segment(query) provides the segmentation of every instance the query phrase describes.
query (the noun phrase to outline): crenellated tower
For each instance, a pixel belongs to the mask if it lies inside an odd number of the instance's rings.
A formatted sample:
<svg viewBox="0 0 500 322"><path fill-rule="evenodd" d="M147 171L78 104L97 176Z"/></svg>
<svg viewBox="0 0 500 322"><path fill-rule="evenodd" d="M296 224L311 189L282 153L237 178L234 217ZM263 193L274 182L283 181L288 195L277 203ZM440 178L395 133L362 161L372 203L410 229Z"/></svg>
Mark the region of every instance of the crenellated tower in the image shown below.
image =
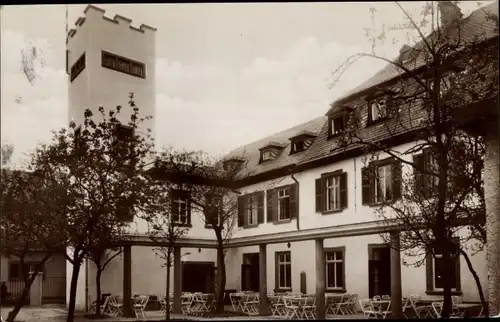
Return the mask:
<svg viewBox="0 0 500 322"><path fill-rule="evenodd" d="M69 85L68 101L69 111L69 121L74 120L77 124L81 124L83 120L83 112L87 107L96 112L99 106L109 109L121 104L122 110L120 119L124 124L128 123L131 111L128 102L128 96L130 92L134 92L135 102L142 116L152 115L153 119L146 122L138 131L142 132L149 128L154 132L155 100L155 43L156 29L141 23L139 27L132 26L132 20L116 14L113 18L105 17L105 10L89 4L84 11L84 17L78 18L73 29L69 30L67 38L66 66Z"/></svg>

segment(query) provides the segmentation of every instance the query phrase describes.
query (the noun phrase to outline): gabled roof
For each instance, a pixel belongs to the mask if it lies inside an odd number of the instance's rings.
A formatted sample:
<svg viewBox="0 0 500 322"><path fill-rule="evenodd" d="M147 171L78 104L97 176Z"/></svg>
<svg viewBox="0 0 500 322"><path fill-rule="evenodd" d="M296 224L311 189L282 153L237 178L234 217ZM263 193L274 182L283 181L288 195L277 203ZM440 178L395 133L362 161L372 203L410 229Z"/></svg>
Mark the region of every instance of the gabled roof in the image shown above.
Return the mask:
<svg viewBox="0 0 500 322"><path fill-rule="evenodd" d="M467 17L461 20L460 31L460 37L461 41L468 42L473 41L477 38L486 40L498 36L498 27L494 21L488 17L492 15L498 16L498 0L493 3L480 8L474 11ZM393 64L389 64L373 76L338 99L333 105L346 101L367 90L404 74L404 71ZM420 67L425 66L426 62L423 54L419 54L416 58L405 62L404 67L410 70L415 70ZM412 47L415 52L421 52L426 43L422 40ZM450 31L456 33L456 27ZM335 106L333 106L327 114L329 114ZM444 29L443 33L449 32ZM453 35L447 34L448 38Z"/></svg>
<svg viewBox="0 0 500 322"><path fill-rule="evenodd" d="M327 119L325 116L321 116L310 121L293 127L289 129L277 133L270 136L240 147L230 152L225 158L230 159L236 157L241 157L246 160L245 169L242 170L250 176L293 164L300 163L304 157L306 152L303 152L290 155L290 147L291 145L289 139L305 131L316 135L321 129ZM286 145L278 156L273 160L259 165L260 157L260 149L268 145L273 142L281 142L286 144Z"/></svg>

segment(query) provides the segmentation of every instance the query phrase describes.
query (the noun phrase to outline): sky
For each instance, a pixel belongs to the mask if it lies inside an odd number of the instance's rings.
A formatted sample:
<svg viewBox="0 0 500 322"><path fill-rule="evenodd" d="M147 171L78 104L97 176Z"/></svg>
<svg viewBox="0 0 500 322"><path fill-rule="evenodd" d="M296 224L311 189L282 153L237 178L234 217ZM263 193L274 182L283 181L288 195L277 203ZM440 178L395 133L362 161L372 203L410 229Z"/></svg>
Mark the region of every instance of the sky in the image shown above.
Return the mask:
<svg viewBox="0 0 500 322"><path fill-rule="evenodd" d="M325 114L334 100L368 78L386 64L373 59L362 60L351 66L341 79L332 87L331 73L348 57L355 53L371 51L371 44L366 35L366 28L384 29L391 25L405 23L404 14L393 2L368 2L279 3L104 4L96 5L106 11L108 18L118 14L133 19L132 25L148 24L158 29L156 35L156 112L154 116L157 146L191 150L202 150L211 154L221 155L241 146ZM7 5L0 10L1 40L1 142L15 145L13 163L22 162L25 154L36 147L38 143L51 141L52 130L67 126L67 97L68 81L64 69L66 14L67 6L69 29L83 12L87 5ZM413 40L406 37L407 30L392 31L387 39L376 46L376 52L388 58L395 58L404 42L411 44ZM34 45L39 59L35 60L36 80L31 84L21 70L21 53ZM465 16L477 8L492 1L460 1L459 5ZM402 2L403 7L412 15L418 16L425 2Z"/></svg>

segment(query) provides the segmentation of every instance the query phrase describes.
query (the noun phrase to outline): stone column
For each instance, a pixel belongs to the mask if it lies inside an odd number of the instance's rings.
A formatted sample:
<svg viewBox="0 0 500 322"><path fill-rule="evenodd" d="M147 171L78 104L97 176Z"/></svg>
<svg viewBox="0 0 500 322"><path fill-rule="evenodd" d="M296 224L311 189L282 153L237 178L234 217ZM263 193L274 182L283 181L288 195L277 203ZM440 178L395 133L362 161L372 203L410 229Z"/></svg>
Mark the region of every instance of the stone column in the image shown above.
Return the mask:
<svg viewBox="0 0 500 322"><path fill-rule="evenodd" d="M174 250L174 280L173 278L174 287L173 311L175 313L181 313L181 292L182 288L181 263L181 248L179 247L175 247Z"/></svg>
<svg viewBox="0 0 500 322"><path fill-rule="evenodd" d="M397 231L390 233L391 248L390 251L391 273L391 316L397 318L402 318L402 293L401 272L400 239L400 233Z"/></svg>
<svg viewBox="0 0 500 322"><path fill-rule="evenodd" d="M494 316L500 314L500 192L500 151L499 147L500 143L498 129L492 126L485 137L486 149L486 154L484 164L484 191L486 207L487 260L488 270L488 287L489 309L489 316Z"/></svg>
<svg viewBox="0 0 500 322"><path fill-rule="evenodd" d="M260 299L259 314L262 316L268 316L269 312L267 297L267 258L266 245L259 245L259 295Z"/></svg>
<svg viewBox="0 0 500 322"><path fill-rule="evenodd" d="M131 245L126 245L128 246L124 246L123 252L124 256L123 267L123 317L135 317L132 306L132 282L131 278L132 272L131 249Z"/></svg>
<svg viewBox="0 0 500 322"><path fill-rule="evenodd" d="M325 255L324 250L323 239L315 239L316 263L316 319L321 320L325 319L325 280L326 276L325 269Z"/></svg>

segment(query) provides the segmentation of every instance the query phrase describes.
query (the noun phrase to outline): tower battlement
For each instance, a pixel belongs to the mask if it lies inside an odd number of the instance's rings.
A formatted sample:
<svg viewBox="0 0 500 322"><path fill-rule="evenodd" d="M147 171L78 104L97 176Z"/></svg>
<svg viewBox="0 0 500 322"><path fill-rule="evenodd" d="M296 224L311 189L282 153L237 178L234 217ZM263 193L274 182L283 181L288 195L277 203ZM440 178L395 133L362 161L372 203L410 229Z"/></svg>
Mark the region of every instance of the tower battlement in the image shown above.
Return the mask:
<svg viewBox="0 0 500 322"><path fill-rule="evenodd" d="M67 39L74 37L78 30L80 26L82 26L90 14L99 16L106 21L116 24L121 25L130 29L141 33L152 32L156 32L157 29L148 25L144 24L140 24L139 27L132 25L132 19L117 14L112 18L105 16L106 11L96 6L89 4L84 11L85 17L79 17L75 23L75 27L69 30L67 35Z"/></svg>

